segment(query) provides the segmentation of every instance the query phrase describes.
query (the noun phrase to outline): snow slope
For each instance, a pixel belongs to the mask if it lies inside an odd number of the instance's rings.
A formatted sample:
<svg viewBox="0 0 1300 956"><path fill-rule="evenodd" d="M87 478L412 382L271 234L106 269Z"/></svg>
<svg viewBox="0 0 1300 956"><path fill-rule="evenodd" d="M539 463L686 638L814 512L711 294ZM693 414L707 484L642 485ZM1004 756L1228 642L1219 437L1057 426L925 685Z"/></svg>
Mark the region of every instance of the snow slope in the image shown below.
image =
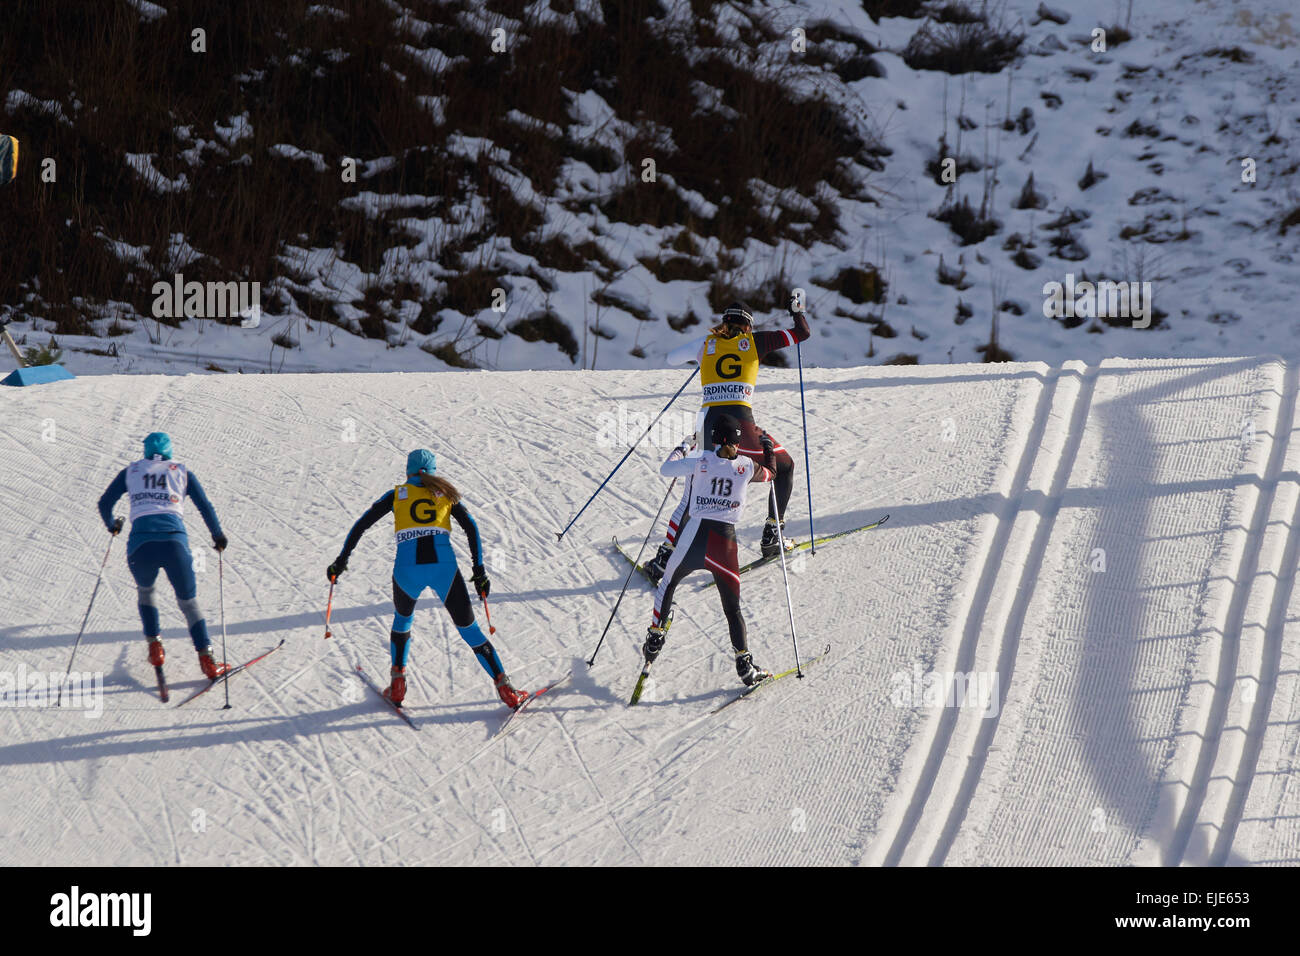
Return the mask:
<svg viewBox="0 0 1300 956"><path fill-rule="evenodd" d="M622 451L592 443L611 413L655 414L681 382L681 373L499 373L237 376L99 376L0 394L0 673L64 670L107 543L93 503L148 430L165 429L207 488L232 540L223 571L230 659L243 660L285 638L285 648L232 682L229 712L217 691L180 711L157 702L120 542L114 549L75 666L105 675L102 716L71 709L0 707L0 844L5 864L374 864L378 863L715 864L1300 863L1300 795L1292 773L1300 740L1296 575L1300 444L1292 441L1299 369L1265 358L811 370L809 420L818 532L850 528L888 511L889 523L794 561L790 579L804 657L831 643L828 659L715 717L707 713L737 688L717 597L686 585L650 701L627 709L651 595L635 580L593 669L585 667L627 570L609 536L639 541L667 488L654 467L678 434L638 452L560 545L554 538ZM480 521L493 583L494 639L513 678L534 686L575 667L575 681L488 744L505 711L444 613L426 598L416 614L409 702L418 733L396 720L351 674L354 657L383 677L390 617L388 529L378 526L361 543L336 593L333 640L323 641L324 569L357 514L401 475L406 449L430 445ZM755 660L770 667L793 664L780 572L767 568L743 579ZM790 528L807 534L796 374L767 370L758 417L801 458ZM998 687L990 707L934 707L897 697L917 670L976 672ZM197 685L198 667L166 587L163 616L174 702ZM218 564L206 550L199 595L218 636ZM742 553L756 552L763 505L751 502L740 529ZM192 542L207 541L191 508Z"/></svg>
<svg viewBox="0 0 1300 956"><path fill-rule="evenodd" d="M1293 0L1203 0L1188 2L1085 0L1051 4L1067 24L1039 17L1040 0L995 3L1009 28L1024 32L1023 56L1002 72L956 75L910 68L901 54L925 21L896 17L872 21L859 0L810 0L766 10L780 30L759 52L787 60L789 30L828 23L872 44L877 73L845 84L818 70L799 81L829 96L844 116L890 148L883 172L867 176L872 201L837 198L844 233L836 244L747 243L740 265L717 274L743 291L772 282L806 289L819 339L818 364L841 367L914 360L926 363L977 361L998 321L998 345L1017 360L1195 357L1268 352L1294 358L1294 290L1300 281L1297 234L1286 225L1300 194L1300 166L1294 160L1300 90ZM712 314L707 281L661 280L640 261L669 251L682 227L622 222L566 206L564 199L608 193L629 175L626 169L602 175L571 157L554 202L518 182L517 200L545 207L545 234L595 242L620 270L608 283L587 270L559 271L523 252L525 236L496 235L463 257L467 264L487 263L507 279L508 309L499 315L486 300L472 317L447 308L430 257L399 248L373 273L320 248L287 256L278 275L258 276L266 293L289 276L339 305L340 321L354 320L369 288L402 279L412 281L444 322L436 333L423 337L400 325L385 342L307 319L295 304L250 330L190 319L177 330L133 315L125 303L105 303L95 336L57 336L76 374L202 371L212 364L225 371L443 371L446 363L419 348L452 343L476 364L494 369L653 368L699 328L669 329L661 317ZM1121 320L1068 322L1044 317L1045 286L1083 277L1150 284L1156 319L1147 330ZM572 359L549 341L527 342L506 328L546 307L564 320L581 343L584 323L611 338ZM969 247L933 216L949 200L967 198L978 208L987 183L999 232ZM612 136L621 123L595 90L584 90L571 127L575 137ZM838 290L841 269L876 267L889 287L885 302L856 304ZM24 345L45 346L53 324L17 311L13 331ZM937 184L925 168L941 159L939 142L966 170L954 185ZM1091 30L1127 21L1133 38L1094 52ZM730 4L714 26L741 45L742 4ZM450 235L448 223L439 217L408 220L416 235ZM655 320L651 325L621 307L598 308L591 298L599 288ZM1032 175L1042 208L1012 206ZM494 156L509 157L502 145L447 133L461 146L480 144ZM1013 262L1013 235L1037 264ZM1002 124L1028 110L1033 120L1009 130ZM1090 163L1102 178L1092 186L1079 185ZM1256 163L1254 181L1242 181L1244 158ZM529 270L549 275L551 292L529 277ZM474 332L479 320L502 336L485 338ZM366 190L346 202L380 205ZM661 169L671 178L675 160L665 154ZM495 170L515 181L504 157ZM131 332L105 338L111 325Z"/></svg>

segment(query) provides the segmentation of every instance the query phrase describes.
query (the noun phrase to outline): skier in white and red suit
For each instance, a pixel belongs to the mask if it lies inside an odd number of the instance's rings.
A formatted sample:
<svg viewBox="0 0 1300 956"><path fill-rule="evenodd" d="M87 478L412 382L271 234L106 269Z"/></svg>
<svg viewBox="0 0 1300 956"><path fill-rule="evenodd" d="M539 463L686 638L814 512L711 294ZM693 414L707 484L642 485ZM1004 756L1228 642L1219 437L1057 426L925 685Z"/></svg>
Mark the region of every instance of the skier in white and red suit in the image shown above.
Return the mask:
<svg viewBox="0 0 1300 956"><path fill-rule="evenodd" d="M687 457L688 442L674 449L659 471L665 476L685 478L689 512L655 594L653 622L648 629L643 651L647 664L652 663L663 648L670 622L673 596L679 581L694 571L711 571L718 589L736 659L737 675L749 686L771 675L754 665L747 644L746 626L740 609L740 582L734 526L744 504L749 484L754 481L771 481L774 477L774 443L764 431L759 437L760 448L764 450L767 464L757 464L738 452L743 432L740 422L728 413L716 418L709 436L716 449L702 451L698 457Z"/></svg>

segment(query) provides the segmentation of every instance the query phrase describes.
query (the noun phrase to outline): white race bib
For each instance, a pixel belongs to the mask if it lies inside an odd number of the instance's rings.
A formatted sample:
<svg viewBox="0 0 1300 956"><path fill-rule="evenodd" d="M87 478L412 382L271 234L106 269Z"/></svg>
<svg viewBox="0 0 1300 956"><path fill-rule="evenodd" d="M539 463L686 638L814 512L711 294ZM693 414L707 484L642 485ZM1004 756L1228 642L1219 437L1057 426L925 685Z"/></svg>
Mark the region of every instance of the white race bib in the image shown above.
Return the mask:
<svg viewBox="0 0 1300 956"><path fill-rule="evenodd" d="M735 523L743 507L749 483L757 466L748 457L740 456L733 460L724 459L712 452L706 451L701 454L691 478L691 496L689 504L689 511L692 517L720 521L731 524Z"/></svg>
<svg viewBox="0 0 1300 956"><path fill-rule="evenodd" d="M183 516L183 500L187 490L188 475L185 465L160 459L136 461L127 467L126 474L126 484L132 522L149 515L168 514Z"/></svg>

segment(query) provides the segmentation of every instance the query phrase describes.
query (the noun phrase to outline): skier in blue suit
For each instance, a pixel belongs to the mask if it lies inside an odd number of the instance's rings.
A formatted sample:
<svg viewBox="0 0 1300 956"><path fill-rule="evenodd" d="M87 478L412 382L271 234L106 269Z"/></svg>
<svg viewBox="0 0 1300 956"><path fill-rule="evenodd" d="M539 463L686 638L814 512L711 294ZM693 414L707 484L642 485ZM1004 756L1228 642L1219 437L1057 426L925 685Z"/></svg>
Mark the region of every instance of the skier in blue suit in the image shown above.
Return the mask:
<svg viewBox="0 0 1300 956"><path fill-rule="evenodd" d="M406 694L406 663L416 601L426 588L432 589L442 601L463 640L473 649L487 675L492 679L503 703L516 710L530 694L512 687L494 647L476 623L469 595L450 542L450 521L454 518L467 536L473 564L472 581L479 596L486 598L491 585L484 566L479 531L456 488L445 478L435 475L436 459L431 451L419 448L408 455L406 481L383 494L352 527L337 558L326 571L332 581L345 571L351 554L366 531L389 514L393 517L396 551L392 575L392 589L395 612L390 638L391 684L382 694L399 707Z"/></svg>
<svg viewBox="0 0 1300 956"><path fill-rule="evenodd" d="M128 495L131 526L127 544L127 564L137 584L139 613L149 648L150 663L157 667L165 663L155 585L159 572L165 570L186 620L203 674L213 680L226 670L226 664L214 661L206 622L197 602L197 588L183 515L183 498L192 498L213 538L213 547L221 553L228 544L215 512L196 476L182 464L172 460L172 439L164 432L153 432L144 439L144 458L122 469L99 500L98 507L105 526L114 536L121 532L123 519L112 514L120 496Z"/></svg>

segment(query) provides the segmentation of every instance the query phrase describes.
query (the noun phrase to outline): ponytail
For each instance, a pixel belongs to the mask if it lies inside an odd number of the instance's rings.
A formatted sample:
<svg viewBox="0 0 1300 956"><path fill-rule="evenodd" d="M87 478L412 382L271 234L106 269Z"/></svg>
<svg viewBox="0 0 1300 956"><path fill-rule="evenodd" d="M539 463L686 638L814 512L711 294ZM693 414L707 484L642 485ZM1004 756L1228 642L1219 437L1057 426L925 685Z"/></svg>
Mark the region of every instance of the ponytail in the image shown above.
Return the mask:
<svg viewBox="0 0 1300 956"><path fill-rule="evenodd" d="M425 473L421 476L423 487L429 489L451 501L453 505L459 503L461 495L452 483L443 477Z"/></svg>

